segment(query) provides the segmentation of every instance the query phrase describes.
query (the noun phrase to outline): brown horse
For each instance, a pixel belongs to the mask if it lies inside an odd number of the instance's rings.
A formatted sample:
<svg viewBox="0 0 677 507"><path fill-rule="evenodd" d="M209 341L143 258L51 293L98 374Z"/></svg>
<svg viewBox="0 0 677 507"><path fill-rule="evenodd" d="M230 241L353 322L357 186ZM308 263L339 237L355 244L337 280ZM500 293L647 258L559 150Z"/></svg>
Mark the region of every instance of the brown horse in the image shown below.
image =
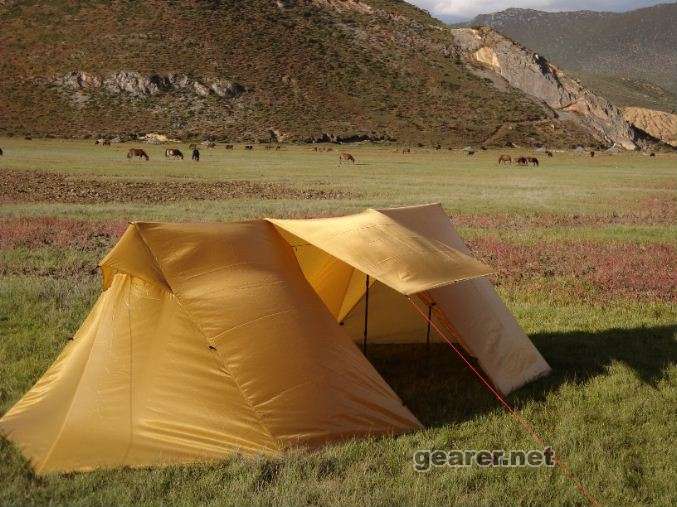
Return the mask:
<svg viewBox="0 0 677 507"><path fill-rule="evenodd" d="M530 163L534 166L539 166L539 160L535 157L528 157L527 159L529 163Z"/></svg>
<svg viewBox="0 0 677 507"><path fill-rule="evenodd" d="M170 148L165 150L165 157L171 157L175 159L179 157L182 161L184 157L182 152L178 149L174 148Z"/></svg>
<svg viewBox="0 0 677 507"><path fill-rule="evenodd" d="M595 157L596 152L593 150L594 151L590 151L590 157L593 158Z"/></svg>
<svg viewBox="0 0 677 507"><path fill-rule="evenodd" d="M402 153L405 154L411 154L411 149L409 148L404 148L406 149L402 149Z"/></svg>
<svg viewBox="0 0 677 507"><path fill-rule="evenodd" d="M471 150L467 151L467 156L474 156L476 152L474 150Z"/></svg>
<svg viewBox="0 0 677 507"><path fill-rule="evenodd" d="M650 157L656 157L656 156L655 152L651 152L649 156ZM0 150L0 154L1 156L1 152Z"/></svg>
<svg viewBox="0 0 677 507"><path fill-rule="evenodd" d="M547 156L547 157L552 158L554 155L552 151L547 151L545 152Z"/></svg>
<svg viewBox="0 0 677 507"><path fill-rule="evenodd" d="M522 157L517 158L516 161L517 165L521 166L525 166L528 164L528 160L527 158L522 156Z"/></svg>
<svg viewBox="0 0 677 507"><path fill-rule="evenodd" d="M147 153L142 149L135 148L131 148L127 153L127 158L130 159L137 157L145 159L147 162L149 159L149 157Z"/></svg>
<svg viewBox="0 0 677 507"><path fill-rule="evenodd" d="M355 158L350 153L346 152L341 152L339 155L339 163L341 163L344 161L349 161L354 164L355 162Z"/></svg>
<svg viewBox="0 0 677 507"><path fill-rule="evenodd" d="M512 157L508 155L502 154L504 155L500 155L498 159L498 164L506 163L511 164L512 164Z"/></svg>
<svg viewBox="0 0 677 507"><path fill-rule="evenodd" d="M231 144L227 144L226 146L225 144L225 149L228 150L233 150L234 146Z"/></svg>
<svg viewBox="0 0 677 507"><path fill-rule="evenodd" d="M253 150L253 146L251 145L245 145L244 148L246 150L251 150L249 151Z"/></svg>

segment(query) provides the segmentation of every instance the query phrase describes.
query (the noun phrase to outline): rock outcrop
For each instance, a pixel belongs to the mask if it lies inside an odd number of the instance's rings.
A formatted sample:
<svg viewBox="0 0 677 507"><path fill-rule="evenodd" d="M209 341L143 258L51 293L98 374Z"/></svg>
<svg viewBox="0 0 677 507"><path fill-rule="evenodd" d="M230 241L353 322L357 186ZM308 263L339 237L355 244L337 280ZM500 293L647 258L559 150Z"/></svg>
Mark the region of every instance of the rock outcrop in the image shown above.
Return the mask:
<svg viewBox="0 0 677 507"><path fill-rule="evenodd" d="M602 143L608 145L619 145L628 150L633 150L656 141L626 121L621 110L604 98L597 95L550 63L543 57L528 50L512 40L487 27L478 28L460 28L452 30L456 51L468 62L489 70L504 79L511 86L538 99L554 111L563 119L572 120L591 132Z"/></svg>
<svg viewBox="0 0 677 507"><path fill-rule="evenodd" d="M236 82L219 78L208 81L196 80L184 74L156 74L144 75L138 72L122 70L102 77L83 71L74 71L54 79L53 83L66 89L80 92L104 90L112 94L127 94L137 97L151 96L163 93L178 91L187 91L201 97L206 97L212 94L225 99L237 98L246 92L246 87Z"/></svg>
<svg viewBox="0 0 677 507"><path fill-rule="evenodd" d="M674 114L656 110L638 107L624 107L623 114L626 120L642 130L668 144L677 147L677 114Z"/></svg>

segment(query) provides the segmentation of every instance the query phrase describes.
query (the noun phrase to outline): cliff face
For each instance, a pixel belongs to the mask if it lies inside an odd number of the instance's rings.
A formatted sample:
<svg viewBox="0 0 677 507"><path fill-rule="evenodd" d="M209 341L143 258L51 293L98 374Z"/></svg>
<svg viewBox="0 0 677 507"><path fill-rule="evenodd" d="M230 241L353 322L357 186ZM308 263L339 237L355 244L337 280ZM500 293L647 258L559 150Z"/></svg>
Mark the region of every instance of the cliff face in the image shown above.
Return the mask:
<svg viewBox="0 0 677 507"><path fill-rule="evenodd" d="M467 61L501 77L511 86L542 101L563 119L573 121L592 133L601 143L621 146L626 149L631 150L646 146L655 141L626 121L621 110L604 98L597 95L550 63L543 57L528 50L510 39L487 27L479 28L460 28L452 30L457 51Z"/></svg>
<svg viewBox="0 0 677 507"><path fill-rule="evenodd" d="M644 131L666 143L671 145L677 147L677 114L638 107L627 107L623 109L623 114L626 120Z"/></svg>

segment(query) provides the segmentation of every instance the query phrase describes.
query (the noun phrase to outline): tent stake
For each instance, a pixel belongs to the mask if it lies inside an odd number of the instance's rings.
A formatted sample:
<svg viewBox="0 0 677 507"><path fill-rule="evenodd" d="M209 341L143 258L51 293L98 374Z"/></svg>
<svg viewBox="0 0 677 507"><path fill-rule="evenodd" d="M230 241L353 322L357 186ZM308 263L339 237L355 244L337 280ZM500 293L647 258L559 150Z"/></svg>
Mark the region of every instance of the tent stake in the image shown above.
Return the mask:
<svg viewBox="0 0 677 507"><path fill-rule="evenodd" d="M365 303L364 327L363 340L363 352L366 356L367 340L368 320L369 298L369 291L370 279L369 275L366 275L366 280Z"/></svg>

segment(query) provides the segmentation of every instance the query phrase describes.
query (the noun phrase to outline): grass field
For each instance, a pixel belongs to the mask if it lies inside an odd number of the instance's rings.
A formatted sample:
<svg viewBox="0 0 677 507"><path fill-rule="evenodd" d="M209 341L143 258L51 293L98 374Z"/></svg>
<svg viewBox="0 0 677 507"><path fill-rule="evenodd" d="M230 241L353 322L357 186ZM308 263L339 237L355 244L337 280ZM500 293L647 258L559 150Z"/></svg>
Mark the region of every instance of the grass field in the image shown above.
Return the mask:
<svg viewBox="0 0 677 507"><path fill-rule="evenodd" d="M266 216L294 217L343 214L367 208L441 201L475 254L497 268L497 289L555 371L509 396L601 503L610 504L677 504L677 422L677 284L677 155L660 154L651 159L641 154L599 155L593 159L563 152L542 160L540 168L498 167L498 152L479 152L472 158L459 151L414 150L410 156L395 152L395 147L349 146L358 164L337 165L337 152L314 152L308 147L285 147L282 151L205 149L200 162L165 160L163 146L148 146L151 162L126 160L127 144L96 148L92 142L0 139L4 155L0 160L0 414L10 408L41 375L80 324L101 287L94 267L131 220L201 221L232 220ZM583 504L582 497L558 469L439 468L422 475L411 467L415 449L530 449L536 445L444 347L429 356L421 347L373 347L368 356L427 429L401 437L353 441L314 452L295 451L280 459L231 459L217 463L144 470L131 469L36 477L18 451L0 438L0 504L159 504L163 503L384 505L403 504Z"/></svg>

